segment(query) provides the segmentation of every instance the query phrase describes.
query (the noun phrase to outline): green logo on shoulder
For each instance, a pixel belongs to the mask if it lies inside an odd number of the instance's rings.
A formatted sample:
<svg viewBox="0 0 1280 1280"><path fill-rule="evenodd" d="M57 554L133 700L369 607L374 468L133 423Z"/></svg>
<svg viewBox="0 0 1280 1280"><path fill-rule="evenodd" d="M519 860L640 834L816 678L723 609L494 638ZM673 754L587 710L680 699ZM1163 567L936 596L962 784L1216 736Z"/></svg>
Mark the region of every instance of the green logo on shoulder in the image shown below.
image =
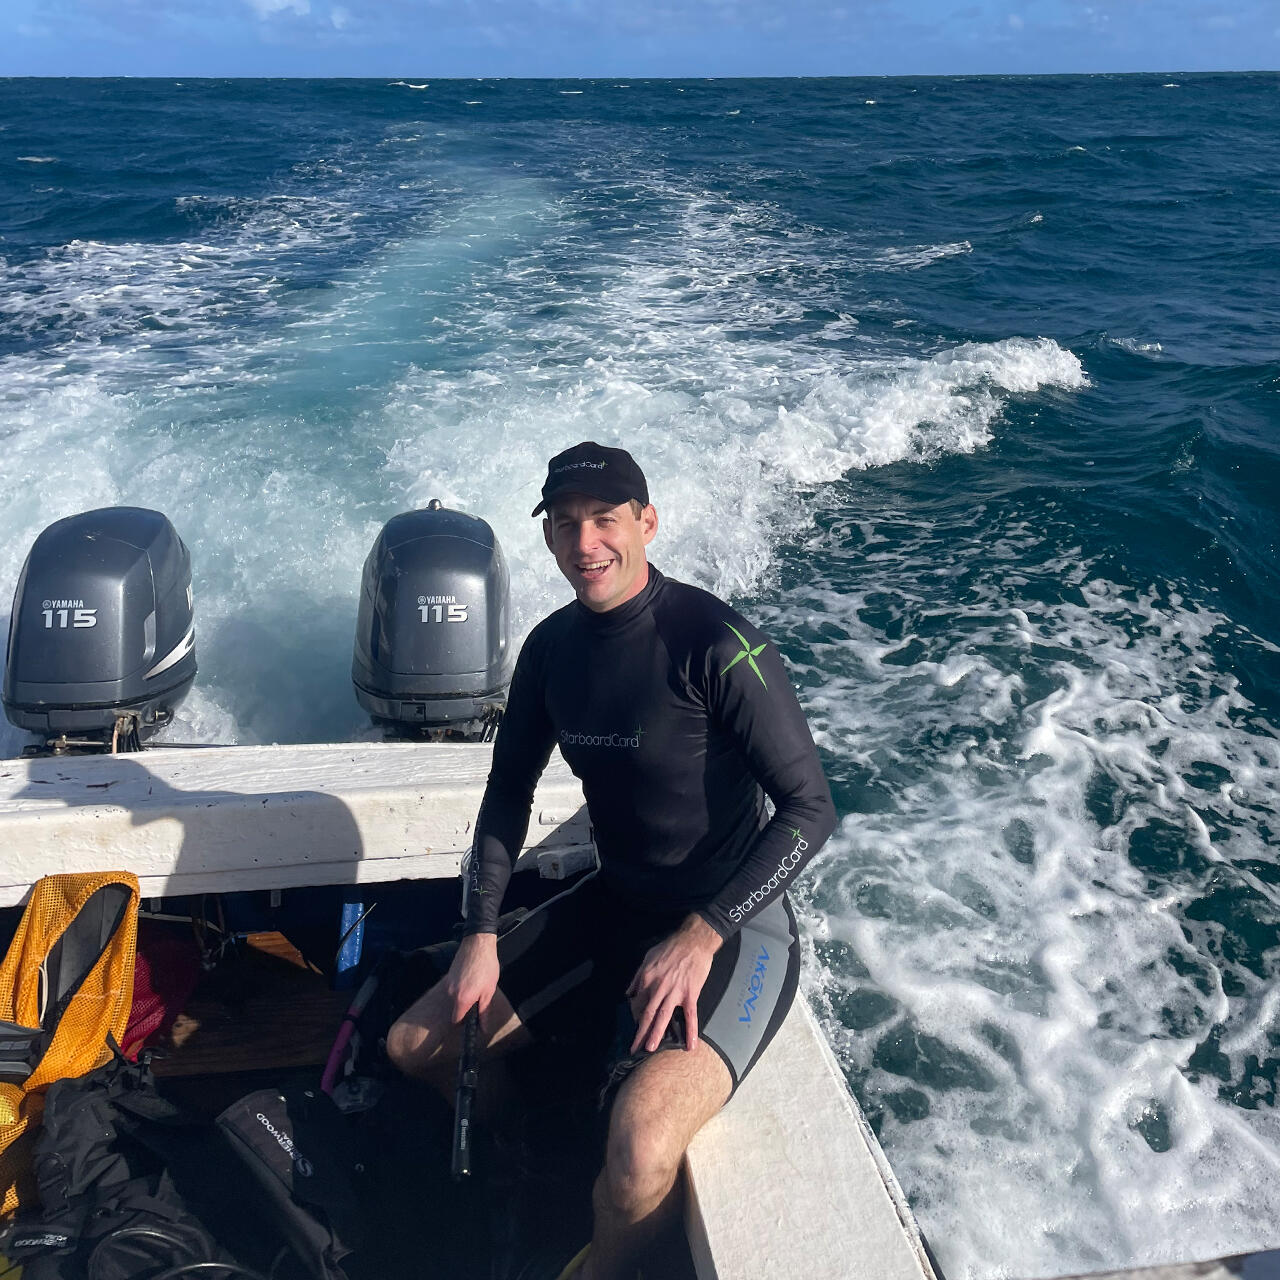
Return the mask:
<svg viewBox="0 0 1280 1280"><path fill-rule="evenodd" d="M719 674L723 675L745 658L748 664L762 685L767 689L767 684L755 661L756 657L766 648L766 641L752 648L746 638L731 624L725 623L741 643L742 648Z"/></svg>

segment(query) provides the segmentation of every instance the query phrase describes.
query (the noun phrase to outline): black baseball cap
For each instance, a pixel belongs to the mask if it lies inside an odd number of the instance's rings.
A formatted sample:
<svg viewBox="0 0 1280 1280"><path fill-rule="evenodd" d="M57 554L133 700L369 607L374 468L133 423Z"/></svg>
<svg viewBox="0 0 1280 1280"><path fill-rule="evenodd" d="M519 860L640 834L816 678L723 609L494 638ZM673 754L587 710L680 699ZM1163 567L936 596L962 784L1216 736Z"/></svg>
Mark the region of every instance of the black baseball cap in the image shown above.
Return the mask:
<svg viewBox="0 0 1280 1280"><path fill-rule="evenodd" d="M649 502L647 484L643 473L630 454L622 449L603 446L594 442L583 442L564 451L549 460L547 477L541 492L541 500L531 514L536 517L554 500L564 494L580 494L618 505L633 499L647 506Z"/></svg>

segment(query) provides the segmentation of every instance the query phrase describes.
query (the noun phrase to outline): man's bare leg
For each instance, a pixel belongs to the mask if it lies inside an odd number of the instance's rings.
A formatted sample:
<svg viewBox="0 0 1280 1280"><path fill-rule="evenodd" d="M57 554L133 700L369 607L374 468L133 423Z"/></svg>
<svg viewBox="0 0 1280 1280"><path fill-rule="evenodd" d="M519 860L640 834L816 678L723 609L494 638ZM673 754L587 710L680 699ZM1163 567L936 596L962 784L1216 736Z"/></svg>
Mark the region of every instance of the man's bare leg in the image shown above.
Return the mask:
<svg viewBox="0 0 1280 1280"><path fill-rule="evenodd" d="M643 1061L626 1080L611 1111L605 1166L592 1191L595 1220L591 1250L583 1274L584 1280L632 1280L647 1248L655 1240L679 1204L677 1180L686 1149L696 1132L721 1109L730 1094L731 1076L721 1058L704 1040L691 1051L664 1050Z"/></svg>
<svg viewBox="0 0 1280 1280"><path fill-rule="evenodd" d="M387 1036L387 1055L402 1073L429 1082L452 1101L458 1059L461 1053L462 1025L452 1023L453 997L446 989L446 978L434 985L393 1024ZM479 1042L483 1053L500 1055L532 1043L532 1037L501 992L497 990L481 1023Z"/></svg>

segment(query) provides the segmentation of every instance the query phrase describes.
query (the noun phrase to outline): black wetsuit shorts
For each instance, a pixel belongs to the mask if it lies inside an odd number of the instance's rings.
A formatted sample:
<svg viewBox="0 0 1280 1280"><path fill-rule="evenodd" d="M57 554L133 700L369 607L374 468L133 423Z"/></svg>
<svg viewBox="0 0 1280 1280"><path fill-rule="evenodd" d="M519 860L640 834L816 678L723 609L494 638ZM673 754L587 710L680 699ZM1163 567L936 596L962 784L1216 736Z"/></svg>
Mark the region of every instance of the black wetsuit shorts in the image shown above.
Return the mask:
<svg viewBox="0 0 1280 1280"><path fill-rule="evenodd" d="M577 1026L620 1027L626 1054L635 1030L625 992L648 950L679 927L684 915L640 910L621 902L603 880L592 874L538 908L498 939L500 969L499 988L536 1040L571 1033ZM735 1091L779 1028L797 991L800 959L797 925L787 895L781 894L725 940L716 953L698 1002L699 1033L725 1062Z"/></svg>

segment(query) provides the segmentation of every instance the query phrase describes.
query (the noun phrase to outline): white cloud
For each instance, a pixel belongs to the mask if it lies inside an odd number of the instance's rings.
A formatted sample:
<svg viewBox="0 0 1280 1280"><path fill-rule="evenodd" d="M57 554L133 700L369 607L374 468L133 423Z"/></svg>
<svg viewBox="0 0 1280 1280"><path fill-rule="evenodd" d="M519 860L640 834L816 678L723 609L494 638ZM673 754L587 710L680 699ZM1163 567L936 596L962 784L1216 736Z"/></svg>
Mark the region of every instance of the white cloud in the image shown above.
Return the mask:
<svg viewBox="0 0 1280 1280"><path fill-rule="evenodd" d="M290 12L297 16L306 16L310 11L310 0L246 0L246 2L255 13L259 19L266 20L280 13Z"/></svg>
<svg viewBox="0 0 1280 1280"><path fill-rule="evenodd" d="M1015 13L1009 13L1007 19L1009 27L1015 30L1023 30L1025 23L1023 17L1019 14Z"/></svg>
<svg viewBox="0 0 1280 1280"><path fill-rule="evenodd" d="M335 29L341 31L350 25L352 18L350 11L344 7L339 5L332 8L330 12L330 21Z"/></svg>

